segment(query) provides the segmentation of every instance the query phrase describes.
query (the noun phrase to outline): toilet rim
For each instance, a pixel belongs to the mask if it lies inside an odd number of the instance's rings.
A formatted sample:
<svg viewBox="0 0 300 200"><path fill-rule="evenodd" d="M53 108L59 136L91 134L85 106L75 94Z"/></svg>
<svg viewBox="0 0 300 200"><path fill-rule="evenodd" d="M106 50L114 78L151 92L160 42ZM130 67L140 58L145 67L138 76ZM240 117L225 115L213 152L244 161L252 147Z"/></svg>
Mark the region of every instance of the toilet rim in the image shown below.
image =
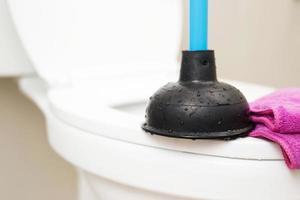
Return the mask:
<svg viewBox="0 0 300 200"><path fill-rule="evenodd" d="M118 110L116 107L127 104L132 104L145 102L152 92L156 90L166 79L157 78L152 75L146 77L140 78L133 77L129 75L127 79L119 80L106 79L97 80L97 86L91 89L87 89L87 85L83 86L81 85L64 88L52 88L48 93L49 107L54 116L66 124L85 131L90 134L94 134L100 136L133 144L175 151L223 158L253 160L261 160L274 161L283 160L279 147L273 143L253 138L243 138L231 141L203 140L190 140L169 138L153 135L146 133L141 129L141 125L144 119L135 115ZM257 86L250 85L246 83L238 83L235 84L242 84L251 86L257 89ZM120 89L120 84L127 86ZM101 91L99 96L95 91ZM142 80L139 84L135 84ZM106 86L110 83L110 87Z"/></svg>

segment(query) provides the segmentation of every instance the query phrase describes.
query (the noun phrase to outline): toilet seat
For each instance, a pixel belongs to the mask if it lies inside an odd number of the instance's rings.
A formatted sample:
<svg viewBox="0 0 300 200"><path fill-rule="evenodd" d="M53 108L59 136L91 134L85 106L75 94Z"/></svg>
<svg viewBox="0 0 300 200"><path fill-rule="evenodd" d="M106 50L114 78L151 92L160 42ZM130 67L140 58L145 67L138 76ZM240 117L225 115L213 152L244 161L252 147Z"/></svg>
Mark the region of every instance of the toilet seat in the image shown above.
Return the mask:
<svg viewBox="0 0 300 200"><path fill-rule="evenodd" d="M152 147L196 154L237 159L262 160L283 160L279 147L273 143L253 138L243 138L232 141L192 140L188 140L169 138L153 135L144 132L140 127L144 119L144 107L139 115L135 115L131 113L122 112L122 106L146 105L147 98L166 80L174 80L171 76L164 78L155 77L155 73L143 79L143 82L134 76L126 75L127 80L102 79L95 82L90 86L81 84L76 87L51 89L48 95L50 109L57 118L70 125L100 136L129 143ZM250 84L237 82L235 84L252 100L264 94L271 92L271 88L254 86Z"/></svg>

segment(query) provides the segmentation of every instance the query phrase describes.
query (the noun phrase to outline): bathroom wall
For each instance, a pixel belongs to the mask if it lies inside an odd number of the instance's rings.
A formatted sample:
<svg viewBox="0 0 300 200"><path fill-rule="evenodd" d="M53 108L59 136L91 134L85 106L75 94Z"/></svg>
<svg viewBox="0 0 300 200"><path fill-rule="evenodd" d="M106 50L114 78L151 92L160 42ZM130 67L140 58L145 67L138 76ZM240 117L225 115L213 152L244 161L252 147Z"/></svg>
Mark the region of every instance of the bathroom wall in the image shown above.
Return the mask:
<svg viewBox="0 0 300 200"><path fill-rule="evenodd" d="M228 0L224 1L220 0L210 0L210 24L209 33L210 47L217 49L217 61L219 65L219 73L222 77L247 81L279 87L290 86L300 86L299 74L300 68L300 0Z"/></svg>
<svg viewBox="0 0 300 200"><path fill-rule="evenodd" d="M28 99L22 95L18 89L15 80L8 78L1 78L0 81L0 200L76 200L76 181L75 170L52 150L47 142L44 117L35 105Z"/></svg>

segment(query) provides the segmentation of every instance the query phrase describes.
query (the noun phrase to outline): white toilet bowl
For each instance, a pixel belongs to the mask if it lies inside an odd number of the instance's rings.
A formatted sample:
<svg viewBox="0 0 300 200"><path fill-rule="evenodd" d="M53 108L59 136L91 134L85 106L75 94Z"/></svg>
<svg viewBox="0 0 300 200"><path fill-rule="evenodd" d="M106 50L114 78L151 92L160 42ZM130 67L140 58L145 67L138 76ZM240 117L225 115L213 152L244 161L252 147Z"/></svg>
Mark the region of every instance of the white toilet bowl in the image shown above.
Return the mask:
<svg viewBox="0 0 300 200"><path fill-rule="evenodd" d="M140 126L144 119L144 111L147 98L159 87L167 81L174 80L180 43L182 25L182 0L126 0L107 1L81 0L68 1L56 0L47 1L35 0L7 0L20 38L37 74L36 76L20 78L20 89L36 103L43 112L46 117L49 142L55 151L78 169L79 200L132 200L227 199L300 199L300 172L287 170L279 147L272 143L254 138L245 138L232 141L186 140L153 136L142 131ZM235 82L250 101L271 91L272 89L250 84Z"/></svg>
<svg viewBox="0 0 300 200"><path fill-rule="evenodd" d="M79 178L79 190L81 199L193 199L299 199L300 172L296 171L290 171L286 167L279 148L270 142L252 138L245 138L232 141L186 140L161 137L148 134L142 131L140 127L143 117L147 93L155 88L162 80L157 79L156 83L146 82L141 86L136 84L133 76L130 80L123 82L124 88L120 88L117 80L108 88L104 85L107 81L99 81L98 88L100 93L95 93L94 88L82 87L82 84L68 88L52 89L46 95L45 90L39 89L38 79L30 78L21 80L22 90L36 102L44 112L46 117L50 144L63 158L78 168ZM272 89L245 83L232 83L242 89L246 96L251 100L271 91ZM128 95L119 95L119 93Z"/></svg>

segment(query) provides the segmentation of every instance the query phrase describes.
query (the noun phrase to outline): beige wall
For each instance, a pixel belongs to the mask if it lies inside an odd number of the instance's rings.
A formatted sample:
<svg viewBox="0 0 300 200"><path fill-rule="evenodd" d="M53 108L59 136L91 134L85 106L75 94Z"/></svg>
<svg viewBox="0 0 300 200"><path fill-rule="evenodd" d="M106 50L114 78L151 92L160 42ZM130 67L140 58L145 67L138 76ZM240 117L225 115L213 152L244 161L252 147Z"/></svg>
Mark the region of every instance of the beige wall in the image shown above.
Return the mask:
<svg viewBox="0 0 300 200"><path fill-rule="evenodd" d="M47 142L44 119L41 113L33 103L22 95L18 90L17 85L13 79L0 79L0 160L0 200L74 200L76 195L76 183L75 170L55 153L50 147Z"/></svg>
<svg viewBox="0 0 300 200"><path fill-rule="evenodd" d="M270 85L278 87L293 86L300 86L300 80L299 76L300 70L300 0L228 0L224 1L220 0L210 0L211 4L210 15L210 47L217 49L217 57L219 65L219 74L226 78L236 79Z"/></svg>

